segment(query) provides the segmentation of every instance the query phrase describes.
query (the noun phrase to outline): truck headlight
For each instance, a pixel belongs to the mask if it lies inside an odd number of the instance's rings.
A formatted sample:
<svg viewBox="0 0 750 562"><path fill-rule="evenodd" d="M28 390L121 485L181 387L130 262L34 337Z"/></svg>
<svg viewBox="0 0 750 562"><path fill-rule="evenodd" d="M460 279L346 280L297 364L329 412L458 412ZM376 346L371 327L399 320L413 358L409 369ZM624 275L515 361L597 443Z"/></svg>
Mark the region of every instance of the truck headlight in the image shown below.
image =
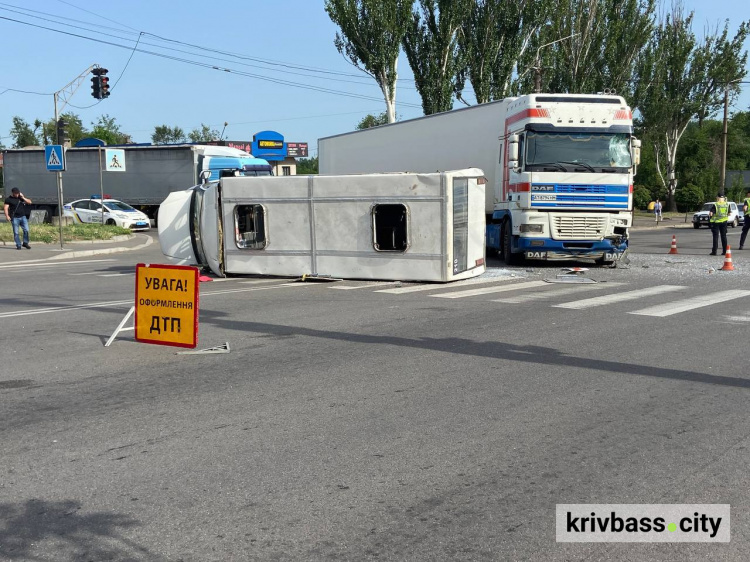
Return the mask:
<svg viewBox="0 0 750 562"><path fill-rule="evenodd" d="M518 230L522 233L543 233L543 225L539 224L521 224Z"/></svg>

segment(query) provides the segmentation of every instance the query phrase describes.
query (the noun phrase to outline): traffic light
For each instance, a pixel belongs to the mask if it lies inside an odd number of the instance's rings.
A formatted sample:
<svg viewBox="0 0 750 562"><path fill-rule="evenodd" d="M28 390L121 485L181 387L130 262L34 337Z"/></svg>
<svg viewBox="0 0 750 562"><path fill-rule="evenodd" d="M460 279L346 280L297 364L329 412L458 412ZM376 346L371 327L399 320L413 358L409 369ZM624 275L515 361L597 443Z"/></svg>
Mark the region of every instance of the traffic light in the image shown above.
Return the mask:
<svg viewBox="0 0 750 562"><path fill-rule="evenodd" d="M110 95L107 73L107 69L97 67L92 70L92 74L94 75L91 80L92 84L92 96L97 99L102 100Z"/></svg>
<svg viewBox="0 0 750 562"><path fill-rule="evenodd" d="M56 124L57 130L57 144L62 145L65 143L66 132L65 129L68 123L62 118L59 118Z"/></svg>
<svg viewBox="0 0 750 562"><path fill-rule="evenodd" d="M102 99L101 94L101 79L98 75L91 78L92 86L92 96L97 99Z"/></svg>

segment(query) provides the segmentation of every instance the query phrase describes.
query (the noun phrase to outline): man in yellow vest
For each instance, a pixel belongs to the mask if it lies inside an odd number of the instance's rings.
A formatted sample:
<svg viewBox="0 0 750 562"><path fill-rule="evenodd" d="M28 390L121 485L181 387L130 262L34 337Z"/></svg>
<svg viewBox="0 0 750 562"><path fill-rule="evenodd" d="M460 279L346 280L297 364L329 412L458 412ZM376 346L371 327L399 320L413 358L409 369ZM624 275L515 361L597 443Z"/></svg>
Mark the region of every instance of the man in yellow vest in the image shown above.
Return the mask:
<svg viewBox="0 0 750 562"><path fill-rule="evenodd" d="M742 232L739 244L739 249L743 250L748 231L750 230L750 222L748 218L748 210L750 210L750 189L748 189L744 201L743 206L744 220Z"/></svg>
<svg viewBox="0 0 750 562"><path fill-rule="evenodd" d="M718 240L720 235L723 249L722 255L726 255L727 245L727 226L729 211L729 205L724 194L720 193L717 200L714 204L709 212L709 223L710 221L713 237L713 242L711 255L717 255Z"/></svg>

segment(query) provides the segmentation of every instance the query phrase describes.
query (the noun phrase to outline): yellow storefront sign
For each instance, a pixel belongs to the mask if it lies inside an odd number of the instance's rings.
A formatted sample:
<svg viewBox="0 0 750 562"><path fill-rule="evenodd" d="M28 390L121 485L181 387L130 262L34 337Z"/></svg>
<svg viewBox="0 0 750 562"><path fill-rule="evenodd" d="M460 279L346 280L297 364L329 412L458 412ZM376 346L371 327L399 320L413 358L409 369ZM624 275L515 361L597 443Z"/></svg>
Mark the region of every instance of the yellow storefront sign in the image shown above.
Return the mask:
<svg viewBox="0 0 750 562"><path fill-rule="evenodd" d="M186 266L138 264L136 268L135 312L135 339L140 342L194 348L197 344L198 326L199 274L197 268Z"/></svg>

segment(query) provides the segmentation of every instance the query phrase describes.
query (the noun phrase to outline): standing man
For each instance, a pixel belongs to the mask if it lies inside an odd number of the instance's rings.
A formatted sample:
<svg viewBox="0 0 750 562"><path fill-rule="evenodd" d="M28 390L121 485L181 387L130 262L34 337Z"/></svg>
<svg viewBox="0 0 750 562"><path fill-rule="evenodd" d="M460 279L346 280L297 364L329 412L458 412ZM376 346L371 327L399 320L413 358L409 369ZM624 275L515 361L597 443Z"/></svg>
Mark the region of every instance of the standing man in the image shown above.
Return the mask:
<svg viewBox="0 0 750 562"><path fill-rule="evenodd" d="M743 250L748 231L750 230L750 223L748 217L748 211L750 208L750 189L748 189L744 200L743 207L744 219L742 232L739 244L739 249Z"/></svg>
<svg viewBox="0 0 750 562"><path fill-rule="evenodd" d="M662 221L662 204L658 198L657 199L654 205L655 221L657 224L661 219Z"/></svg>
<svg viewBox="0 0 750 562"><path fill-rule="evenodd" d="M713 237L713 242L711 255L717 255L718 239L720 234L723 250L721 255L726 255L727 245L727 224L729 212L729 206L723 193L718 196L717 202L714 204L709 212L709 221L711 225Z"/></svg>
<svg viewBox="0 0 750 562"><path fill-rule="evenodd" d="M4 206L4 211L6 219L12 222L12 228L17 250L21 250L22 246L27 249L30 249L29 240L29 230L26 205L30 205L32 201L24 196L16 186L11 191L11 196L5 199ZM23 232L23 245L19 236L19 225Z"/></svg>

